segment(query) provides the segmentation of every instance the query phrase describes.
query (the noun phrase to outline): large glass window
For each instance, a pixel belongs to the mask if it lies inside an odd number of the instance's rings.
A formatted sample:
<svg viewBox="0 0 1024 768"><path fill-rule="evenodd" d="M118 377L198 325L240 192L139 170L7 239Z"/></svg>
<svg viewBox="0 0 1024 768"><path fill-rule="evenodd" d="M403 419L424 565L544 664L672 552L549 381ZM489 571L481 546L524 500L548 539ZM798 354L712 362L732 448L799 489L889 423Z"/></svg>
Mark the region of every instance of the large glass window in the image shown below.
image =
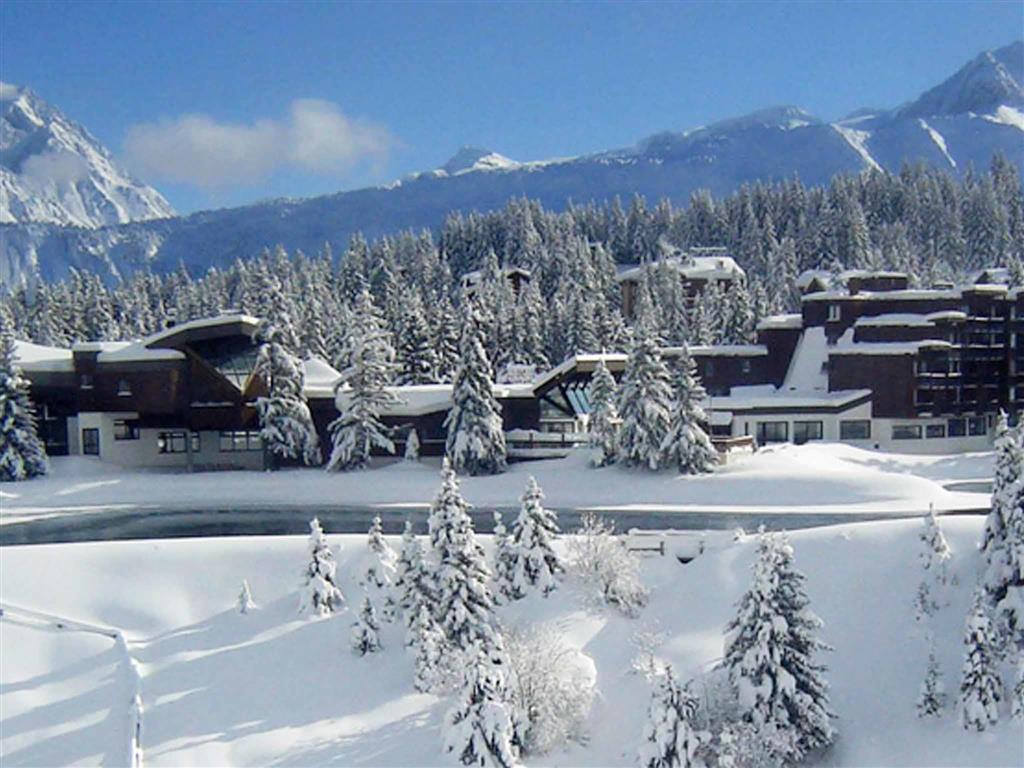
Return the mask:
<svg viewBox="0 0 1024 768"><path fill-rule="evenodd" d="M895 440L914 440L921 439L922 433L922 429L920 425L893 425L892 430L892 438Z"/></svg>
<svg viewBox="0 0 1024 768"><path fill-rule="evenodd" d="M113 434L115 440L119 441L140 439L140 429L138 420L115 420Z"/></svg>
<svg viewBox="0 0 1024 768"><path fill-rule="evenodd" d="M971 436L984 436L987 432L987 425L985 417L981 416L982 417L972 417L968 419L968 434Z"/></svg>
<svg viewBox="0 0 1024 768"><path fill-rule="evenodd" d="M961 418L948 419L947 426L947 434L951 437L958 437L966 435L966 426L965 419Z"/></svg>
<svg viewBox="0 0 1024 768"><path fill-rule="evenodd" d="M870 420L845 420L840 422L840 440L866 440L871 438L871 424Z"/></svg>
<svg viewBox="0 0 1024 768"><path fill-rule="evenodd" d="M771 422L757 422L757 430L756 439L759 444L765 444L779 442L786 442L788 439L788 423L784 421L773 421Z"/></svg>
<svg viewBox="0 0 1024 768"><path fill-rule="evenodd" d="M823 437L823 422L819 421L795 421L793 427L793 439L796 444L802 444L808 441L815 440L821 440Z"/></svg>
<svg viewBox="0 0 1024 768"><path fill-rule="evenodd" d="M81 430L82 440L82 453L86 455L91 455L100 456L100 447L99 430L96 428L85 428Z"/></svg>
<svg viewBox="0 0 1024 768"><path fill-rule="evenodd" d="M219 448L220 452L234 452L261 451L263 447L259 431L253 430L237 430L233 431L221 431L219 435Z"/></svg>
<svg viewBox="0 0 1024 768"><path fill-rule="evenodd" d="M174 432L160 432L157 439L158 451L162 454L167 454L184 453L188 452L187 433L182 431ZM198 453L200 449L200 438L198 433L192 431L191 436L191 449L193 453Z"/></svg>
<svg viewBox="0 0 1024 768"><path fill-rule="evenodd" d="M925 433L927 438L944 438L946 435L946 424L928 424Z"/></svg>
<svg viewBox="0 0 1024 768"><path fill-rule="evenodd" d="M243 336L194 342L190 346L207 362L239 389L244 389L255 363L259 348L248 338Z"/></svg>

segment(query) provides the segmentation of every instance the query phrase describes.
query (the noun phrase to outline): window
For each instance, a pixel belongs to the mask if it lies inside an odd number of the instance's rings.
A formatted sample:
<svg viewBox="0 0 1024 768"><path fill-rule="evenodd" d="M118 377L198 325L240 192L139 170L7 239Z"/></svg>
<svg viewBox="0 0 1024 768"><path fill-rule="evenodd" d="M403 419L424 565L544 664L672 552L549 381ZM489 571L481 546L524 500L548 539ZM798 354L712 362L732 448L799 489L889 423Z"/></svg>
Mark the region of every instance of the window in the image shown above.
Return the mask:
<svg viewBox="0 0 1024 768"><path fill-rule="evenodd" d="M135 420L115 420L113 433L115 441L136 440L140 439L140 431L139 422Z"/></svg>
<svg viewBox="0 0 1024 768"><path fill-rule="evenodd" d="M930 424L926 426L925 434L927 438L944 438L946 435L946 424Z"/></svg>
<svg viewBox="0 0 1024 768"><path fill-rule="evenodd" d="M84 428L82 431L82 454L89 455L100 456L100 451L99 430L96 428Z"/></svg>
<svg viewBox="0 0 1024 768"><path fill-rule="evenodd" d="M840 310L840 306L837 304L828 304L828 311L827 320L832 322L839 321L841 315Z"/></svg>
<svg viewBox="0 0 1024 768"><path fill-rule="evenodd" d="M917 389L915 392L915 403L919 405L924 404L931 404L934 400L934 391L927 389Z"/></svg>
<svg viewBox="0 0 1024 768"><path fill-rule="evenodd" d="M751 374L751 363L748 359L744 359L741 364L741 370L743 374Z"/></svg>
<svg viewBox="0 0 1024 768"><path fill-rule="evenodd" d="M870 420L845 420L840 422L840 440L867 440L871 438L871 424Z"/></svg>
<svg viewBox="0 0 1024 768"><path fill-rule="evenodd" d="M219 448L220 452L232 452L261 451L263 447L259 431L251 430L238 430L234 431L221 431L219 437Z"/></svg>
<svg viewBox="0 0 1024 768"><path fill-rule="evenodd" d="M819 421L795 421L793 427L793 439L796 444L801 444L813 440L821 440L823 436L823 422Z"/></svg>
<svg viewBox="0 0 1024 768"><path fill-rule="evenodd" d="M921 439L922 433L921 425L893 425L892 430L892 439L897 440L914 440Z"/></svg>
<svg viewBox="0 0 1024 768"><path fill-rule="evenodd" d="M164 454L184 453L188 452L188 447L186 441L186 433L182 431L176 432L162 432L158 434L157 443L159 453ZM198 453L200 449L200 441L198 432L191 432L191 449L193 453Z"/></svg>
<svg viewBox="0 0 1024 768"><path fill-rule="evenodd" d="M80 389L93 389L93 379L91 375L87 374L82 374L80 378Z"/></svg>
<svg viewBox="0 0 1024 768"><path fill-rule="evenodd" d="M968 434L971 436L982 436L987 434L987 425L985 417L970 417L968 420Z"/></svg>
<svg viewBox="0 0 1024 768"><path fill-rule="evenodd" d="M947 421L947 433L949 437L958 437L966 435L966 424L964 418L954 418Z"/></svg>
<svg viewBox="0 0 1024 768"><path fill-rule="evenodd" d="M130 397L132 394L131 386L129 381L125 379L122 379L118 381L117 394L120 397Z"/></svg>
<svg viewBox="0 0 1024 768"><path fill-rule="evenodd" d="M777 421L773 422L757 422L756 426L757 430L756 439L759 444L764 444L776 442L786 442L788 439L788 423L783 421Z"/></svg>

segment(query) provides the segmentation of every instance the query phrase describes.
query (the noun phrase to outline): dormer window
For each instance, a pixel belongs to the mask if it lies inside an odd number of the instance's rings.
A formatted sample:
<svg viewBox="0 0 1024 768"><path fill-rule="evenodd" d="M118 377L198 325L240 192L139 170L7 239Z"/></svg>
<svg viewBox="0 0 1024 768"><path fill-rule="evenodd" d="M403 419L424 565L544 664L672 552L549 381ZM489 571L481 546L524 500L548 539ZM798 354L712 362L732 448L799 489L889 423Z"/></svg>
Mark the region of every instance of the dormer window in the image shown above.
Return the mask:
<svg viewBox="0 0 1024 768"><path fill-rule="evenodd" d="M117 394L120 397L130 397L132 394L131 386L129 381L125 379L122 379L118 381Z"/></svg>
<svg viewBox="0 0 1024 768"><path fill-rule="evenodd" d="M831 322L836 322L840 320L840 306L837 304L828 304L828 311L827 320Z"/></svg>

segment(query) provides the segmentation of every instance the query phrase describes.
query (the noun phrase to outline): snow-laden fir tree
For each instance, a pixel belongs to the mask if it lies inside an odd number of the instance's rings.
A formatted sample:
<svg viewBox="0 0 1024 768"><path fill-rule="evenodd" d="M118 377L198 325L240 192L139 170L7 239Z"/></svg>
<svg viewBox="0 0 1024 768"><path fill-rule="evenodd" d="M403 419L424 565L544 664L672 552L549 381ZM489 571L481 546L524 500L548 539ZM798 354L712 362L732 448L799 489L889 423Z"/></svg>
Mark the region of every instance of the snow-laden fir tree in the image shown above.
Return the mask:
<svg viewBox="0 0 1024 768"><path fill-rule="evenodd" d="M417 293L410 292L403 302L403 315L396 346L397 372L396 382L401 385L433 384L439 380L437 356L422 301Z"/></svg>
<svg viewBox="0 0 1024 768"><path fill-rule="evenodd" d="M507 666L500 645L500 637L496 635L488 642L476 642L470 647L462 687L455 704L446 715L444 727L444 749L455 756L463 765L499 768L511 768L519 764L513 707L509 705L506 676Z"/></svg>
<svg viewBox="0 0 1024 768"><path fill-rule="evenodd" d="M641 768L689 768L695 764L696 752L700 742L693 723L698 701L683 687L679 685L672 668L669 664L657 679L648 711L648 719L645 725L638 756Z"/></svg>
<svg viewBox="0 0 1024 768"><path fill-rule="evenodd" d="M386 622L393 622L396 612L396 601L392 589L396 575L397 555L383 536L381 519L379 515L373 518L368 534L368 549L365 565L359 579L359 583L377 598L382 606L381 615Z"/></svg>
<svg viewBox="0 0 1024 768"><path fill-rule="evenodd" d="M406 646L411 645L412 640L411 627L422 605L432 609L431 573L426 560L426 556L420 540L414 533L411 521L406 521L402 539L402 545L395 569L394 585L398 606L402 612L406 629Z"/></svg>
<svg viewBox="0 0 1024 768"><path fill-rule="evenodd" d="M919 556L926 578L930 581L933 587L937 590L946 586L950 581L949 568L952 557L952 552L942 531L932 505L923 519L923 528L920 533L921 549Z"/></svg>
<svg viewBox="0 0 1024 768"><path fill-rule="evenodd" d="M0 315L0 481L19 481L46 474L48 464L45 448L37 433L35 413L29 397L29 385L15 361L14 338L6 323Z"/></svg>
<svg viewBox="0 0 1024 768"><path fill-rule="evenodd" d="M982 731L999 720L999 704L1003 697L1003 690L997 667L996 648L985 598L980 592L975 594L967 619L964 643L966 649L960 686L961 723L965 729Z"/></svg>
<svg viewBox="0 0 1024 768"><path fill-rule="evenodd" d="M437 690L444 682L444 671L442 655L445 644L444 636L433 617L428 606L424 603L419 605L409 625L409 637L406 645L415 652L415 675L414 686L417 691L427 693Z"/></svg>
<svg viewBox="0 0 1024 768"><path fill-rule="evenodd" d="M336 582L336 570L337 566L333 552L327 541L318 519L314 518L310 523L309 554L309 562L304 572L304 584L302 594L301 610L321 616L327 616L344 608L344 597Z"/></svg>
<svg viewBox="0 0 1024 768"><path fill-rule="evenodd" d="M275 457L300 460L307 465L320 464L321 458L318 437L303 390L304 374L301 362L285 348L281 334L273 325L263 324L259 336L261 343L252 375L262 378L266 385L267 395L259 398L256 403L259 414L262 437L269 466L273 467Z"/></svg>
<svg viewBox="0 0 1024 768"><path fill-rule="evenodd" d="M471 518L468 513L469 506L462 496L456 476L448 462L444 461L442 468L442 483L431 509L428 522L434 569L433 577L434 615L445 636L448 646L457 654L468 649L478 641L493 642L494 631L493 599L489 586L491 576L483 550L476 539Z"/></svg>
<svg viewBox="0 0 1024 768"><path fill-rule="evenodd" d="M512 528L510 546L511 560L508 564L507 582L503 586L503 593L515 600L521 598L535 590L546 596L557 588L557 577L565 570L554 550L553 541L559 535L556 513L543 506L543 493L535 479L530 477L521 500L521 510Z"/></svg>
<svg viewBox="0 0 1024 768"><path fill-rule="evenodd" d="M717 454L705 429L708 419L701 404L706 394L696 374L696 366L690 355L688 347L684 344L676 362L677 372L674 401L672 407L669 429L663 443L665 465L676 467L683 474L698 474L711 472L717 464Z"/></svg>
<svg viewBox="0 0 1024 768"><path fill-rule="evenodd" d="M345 398L340 416L329 425L333 448L326 468L330 471L361 469L368 465L372 448L377 447L394 454L394 445L380 419L381 412L388 406L398 401L396 396L386 389L392 375L394 353L390 343L389 334L368 290L363 289L358 295L349 335L350 341L349 367L341 373L347 388L340 395Z"/></svg>
<svg viewBox="0 0 1024 768"><path fill-rule="evenodd" d="M406 462L414 463L419 461L420 457L420 442L417 431L411 428L407 437L403 457Z"/></svg>
<svg viewBox="0 0 1024 768"><path fill-rule="evenodd" d="M657 471L663 464L663 443L670 427L672 392L669 372L660 355L659 344L651 319L641 316L634 328L632 342L620 388L618 408L621 420L618 432L617 461L627 466L638 466Z"/></svg>
<svg viewBox="0 0 1024 768"><path fill-rule="evenodd" d="M246 614L253 610L256 606L253 600L250 588L248 581L243 579L237 602L239 613Z"/></svg>
<svg viewBox="0 0 1024 768"><path fill-rule="evenodd" d="M494 518L493 536L494 542L494 581L497 591L495 598L499 603L503 599L514 599L511 593L513 580L513 568L515 557L511 537L503 521L503 515L496 510L493 514Z"/></svg>
<svg viewBox="0 0 1024 768"><path fill-rule="evenodd" d="M929 632L928 655L925 677L922 682L916 705L919 718L941 716L945 701L945 689L942 679L941 669L936 658L934 637Z"/></svg>
<svg viewBox="0 0 1024 768"><path fill-rule="evenodd" d="M823 666L814 660L816 653L829 648L816 636L823 623L811 611L803 585L804 577L792 565L793 549L784 535L761 532L752 585L739 601L737 616L728 623L723 664L735 688L742 718L758 729L783 731L791 738L788 759L799 760L809 751L826 746L832 742L835 732L832 725Z"/></svg>
<svg viewBox="0 0 1024 768"><path fill-rule="evenodd" d="M350 641L351 648L356 655L362 656L380 651L382 648L379 637L380 624L370 596L366 594L363 599L358 617L353 623Z"/></svg>
<svg viewBox="0 0 1024 768"><path fill-rule="evenodd" d="M592 463L596 466L605 466L614 462L616 458L617 436L619 420L616 405L616 382L602 359L597 362L590 384L589 398L591 406L588 425L589 443L594 452Z"/></svg>
<svg viewBox="0 0 1024 768"><path fill-rule="evenodd" d="M445 421L447 432L446 455L455 471L474 475L493 474L503 471L506 465L506 447L500 407L493 393L493 379L490 364L483 348L479 315L471 306L466 314L460 347L461 355L454 377L453 390L453 405Z"/></svg>

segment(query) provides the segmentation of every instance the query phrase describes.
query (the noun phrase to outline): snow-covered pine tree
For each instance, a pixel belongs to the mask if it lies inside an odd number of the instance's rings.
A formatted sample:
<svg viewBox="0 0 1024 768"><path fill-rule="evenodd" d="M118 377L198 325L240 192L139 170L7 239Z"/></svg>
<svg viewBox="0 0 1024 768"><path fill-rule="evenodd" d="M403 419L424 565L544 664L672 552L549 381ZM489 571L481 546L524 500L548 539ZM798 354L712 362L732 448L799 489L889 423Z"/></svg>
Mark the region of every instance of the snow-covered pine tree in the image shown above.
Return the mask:
<svg viewBox="0 0 1024 768"><path fill-rule="evenodd" d="M952 557L952 553L939 524L934 511L934 506L930 504L929 511L923 518L923 528L920 534L920 539L922 547L919 556L926 578L930 580L933 588L940 589L949 583L949 565Z"/></svg>
<svg viewBox="0 0 1024 768"><path fill-rule="evenodd" d="M350 642L351 648L356 655L362 656L380 651L382 648L379 637L380 624L370 596L366 594L363 599L358 617L353 623Z"/></svg>
<svg viewBox="0 0 1024 768"><path fill-rule="evenodd" d="M438 381L438 360L422 302L417 292L408 291L402 302L403 306L403 315L396 350L398 372L396 382L402 385L430 384Z"/></svg>
<svg viewBox="0 0 1024 768"><path fill-rule="evenodd" d="M304 374L300 361L289 352L283 344L281 335L274 326L265 323L258 332L261 343L252 375L262 378L266 384L267 395L256 400L268 468L274 468L274 457L297 459L308 465L320 464L321 458L318 437L303 390Z"/></svg>
<svg viewBox="0 0 1024 768"><path fill-rule="evenodd" d="M336 563L333 551L327 541L318 519L314 518L310 523L309 553L310 558L304 572L304 584L300 609L320 616L326 616L344 609L344 597L336 582Z"/></svg>
<svg viewBox="0 0 1024 768"><path fill-rule="evenodd" d="M493 512L494 520L493 536L494 540L494 580L497 592L495 596L496 601L501 602L500 598L512 598L514 552L511 539L500 512Z"/></svg>
<svg viewBox="0 0 1024 768"><path fill-rule="evenodd" d="M484 553L476 539L471 518L468 513L469 504L462 498L457 478L446 459L442 467L442 484L432 506L428 522L434 569L432 589L435 599L435 617L446 638L447 643L456 653L468 650L476 641L493 642L494 634L493 598L489 588L490 574Z"/></svg>
<svg viewBox="0 0 1024 768"><path fill-rule="evenodd" d="M424 549L419 539L414 533L411 521L406 521L402 539L402 545L395 571L394 588L397 595L398 606L403 614L406 631L406 646L411 644L411 625L419 611L420 605L432 606L430 581L431 577L427 564Z"/></svg>
<svg viewBox="0 0 1024 768"><path fill-rule="evenodd" d="M599 467L613 463L616 459L617 435L619 420L615 401L616 397L616 384L602 357L596 365L590 384L589 398L591 406L588 425L589 443L594 452L592 464Z"/></svg>
<svg viewBox="0 0 1024 768"><path fill-rule="evenodd" d="M446 455L455 471L473 475L494 474L504 471L506 464L506 447L500 406L494 396L491 367L483 347L477 313L471 306L466 314L460 348L461 356L455 374L453 386L453 405L445 421L447 432Z"/></svg>
<svg viewBox="0 0 1024 768"><path fill-rule="evenodd" d="M365 468L369 462L371 449L375 446L394 454L394 445L380 419L381 410L398 401L396 396L384 388L391 378L394 354L389 338L389 334L368 290L364 289L357 295L352 326L349 333L350 347L349 367L343 372L343 379L348 386L340 416L329 425L333 446L327 466L328 471L348 470Z"/></svg>
<svg viewBox="0 0 1024 768"><path fill-rule="evenodd" d="M683 687L679 685L672 668L669 664L658 678L648 710L648 719L645 725L638 757L641 768L689 768L695 764L696 751L700 742L693 723L698 701Z"/></svg>
<svg viewBox="0 0 1024 768"><path fill-rule="evenodd" d="M617 460L627 466L639 466L654 470L660 469L663 461L663 444L669 429L672 393L669 372L661 357L657 340L650 317L640 316L633 330L633 338L620 389L618 409L621 419L618 434Z"/></svg>
<svg viewBox="0 0 1024 768"><path fill-rule="evenodd" d="M1021 444L1021 436L1018 429L1009 429L1005 412L1000 412L995 429L994 447L996 456L993 483L991 510L986 519L981 548L989 568L997 571L1001 568L1002 544L1007 513L1012 504L1012 497L1015 485L1024 473L1024 448Z"/></svg>
<svg viewBox="0 0 1024 768"><path fill-rule="evenodd" d="M444 681L442 653L444 646L444 637L432 615L428 606L424 602L416 610L409 625L406 645L415 651L415 675L414 686L417 691L427 693L435 691Z"/></svg>
<svg viewBox="0 0 1024 768"><path fill-rule="evenodd" d="M985 596L977 591L967 618L964 644L966 649L960 688L961 723L965 729L982 731L999 720L999 704L1003 696L1002 684L997 669L996 650Z"/></svg>
<svg viewBox="0 0 1024 768"><path fill-rule="evenodd" d="M696 374L696 365L689 353L687 345L683 344L676 362L677 372L674 400L671 413L669 429L663 443L665 465L677 467L682 474L698 474L711 472L717 464L717 454L705 429L708 419L701 403L706 394Z"/></svg>
<svg viewBox="0 0 1024 768"><path fill-rule="evenodd" d="M390 588L394 582L397 558L395 552L383 536L381 517L378 515L373 518L368 533L368 542L369 556L365 570L359 582L361 586L371 587L381 589Z"/></svg>
<svg viewBox="0 0 1024 768"><path fill-rule="evenodd" d="M249 584L247 580L243 579L237 602L239 613L246 614L253 610L256 606L253 600Z"/></svg>
<svg viewBox="0 0 1024 768"><path fill-rule="evenodd" d="M414 463L419 461L420 455L420 443L417 431L414 428L409 431L406 441L403 457L406 462Z"/></svg>
<svg viewBox="0 0 1024 768"><path fill-rule="evenodd" d="M935 653L934 639L929 632L929 640L928 657L926 671L920 690L916 705L919 718L941 716L945 701L945 690L939 665Z"/></svg>
<svg viewBox="0 0 1024 768"><path fill-rule="evenodd" d="M13 334L0 314L0 481L19 481L46 474L48 463L44 445L37 433L35 413L29 397L29 384L15 362L15 351Z"/></svg>
<svg viewBox="0 0 1024 768"><path fill-rule="evenodd" d="M789 734L791 747L787 759L800 760L808 751L829 745L834 737L823 666L814 661L815 653L829 648L815 636L823 623L811 611L803 586L804 577L792 565L793 549L784 535L761 532L752 586L739 601L737 616L728 623L723 664L736 690L742 718L759 730L777 731Z"/></svg>
<svg viewBox="0 0 1024 768"><path fill-rule="evenodd" d="M543 492L534 478L530 477L521 500L521 511L511 530L509 574L510 581L506 585L505 593L512 599L524 598L530 591L537 590L545 597L558 587L557 577L565 569L553 548L553 541L559 534L556 513L543 507Z"/></svg>
<svg viewBox="0 0 1024 768"><path fill-rule="evenodd" d="M504 655L500 648L500 639L496 634L489 643L475 643L471 646L461 692L456 703L446 714L444 732L444 751L454 754L465 766L492 766L496 768L512 768L518 764L514 715L508 701Z"/></svg>

